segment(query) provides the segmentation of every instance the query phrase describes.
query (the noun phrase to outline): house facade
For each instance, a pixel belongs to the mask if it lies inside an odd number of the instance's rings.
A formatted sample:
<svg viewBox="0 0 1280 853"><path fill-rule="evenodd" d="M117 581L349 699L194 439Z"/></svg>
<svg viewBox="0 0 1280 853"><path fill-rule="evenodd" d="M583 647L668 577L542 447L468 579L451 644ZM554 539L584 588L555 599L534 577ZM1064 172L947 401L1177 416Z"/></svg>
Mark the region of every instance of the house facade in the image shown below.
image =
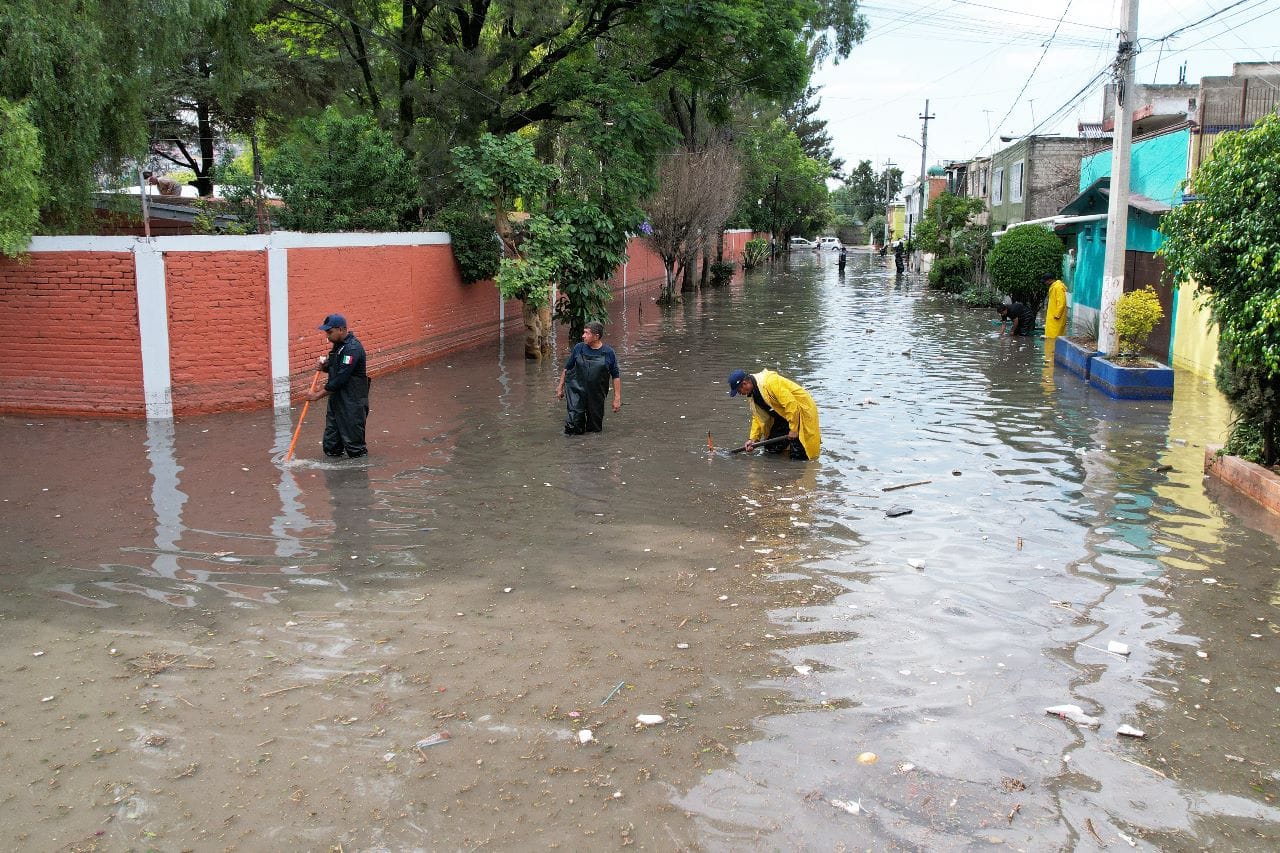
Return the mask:
<svg viewBox="0 0 1280 853"><path fill-rule="evenodd" d="M1018 223L1052 217L1077 194L1079 187L1079 173L1081 157L1098 146L1099 141L1065 136L1029 136L994 154L990 159L989 191L987 197L990 224L1002 230Z"/></svg>

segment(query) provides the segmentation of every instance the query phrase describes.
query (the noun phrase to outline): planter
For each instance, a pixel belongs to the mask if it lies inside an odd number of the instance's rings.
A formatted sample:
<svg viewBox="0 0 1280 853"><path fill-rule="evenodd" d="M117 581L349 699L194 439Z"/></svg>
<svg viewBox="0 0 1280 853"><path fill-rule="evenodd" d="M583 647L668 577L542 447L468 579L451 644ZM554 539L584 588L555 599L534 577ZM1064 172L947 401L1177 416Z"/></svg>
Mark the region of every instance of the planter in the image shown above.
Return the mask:
<svg viewBox="0 0 1280 853"><path fill-rule="evenodd" d="M1059 337L1055 339L1054 350L1054 364L1060 365L1068 371L1084 379L1089 379L1092 360L1102 353L1095 349L1088 349L1072 340L1065 337Z"/></svg>
<svg viewBox="0 0 1280 853"><path fill-rule="evenodd" d="M1204 468L1207 474L1233 490L1250 498L1273 514L1280 515L1280 476L1269 469L1238 457L1217 455L1218 447L1206 447Z"/></svg>
<svg viewBox="0 0 1280 853"><path fill-rule="evenodd" d="M1118 364L1101 355L1097 355L1092 358L1089 369L1089 383L1113 398L1131 400L1149 399L1168 400L1173 397L1174 372L1170 367L1152 362L1152 366L1142 366L1134 367Z"/></svg>

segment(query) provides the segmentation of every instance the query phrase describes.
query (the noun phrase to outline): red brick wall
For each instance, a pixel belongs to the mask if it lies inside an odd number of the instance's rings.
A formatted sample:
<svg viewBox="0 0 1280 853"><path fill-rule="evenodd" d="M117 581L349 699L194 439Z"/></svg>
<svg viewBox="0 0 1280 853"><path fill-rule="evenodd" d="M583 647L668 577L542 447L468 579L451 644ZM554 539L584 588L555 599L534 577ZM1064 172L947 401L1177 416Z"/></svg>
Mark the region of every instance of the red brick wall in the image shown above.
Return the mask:
<svg viewBox="0 0 1280 853"><path fill-rule="evenodd" d="M272 402L266 251L231 251L223 252L165 252L165 275L169 330L172 397L175 414L189 414L270 406Z"/></svg>
<svg viewBox="0 0 1280 853"><path fill-rule="evenodd" d="M328 313L342 313L367 350L370 375L381 374L433 357L494 340L499 316L499 297L492 282L462 283L449 245L289 249L290 368L295 392L310 385L316 358L328 352L329 345L317 327ZM523 327L519 301L507 302L507 333Z"/></svg>
<svg viewBox="0 0 1280 853"><path fill-rule="evenodd" d="M19 337L23 352L9 352L0 362L0 412L145 415L133 255L127 252L53 252L33 254L21 262L0 257L0 316L6 317L10 333Z"/></svg>

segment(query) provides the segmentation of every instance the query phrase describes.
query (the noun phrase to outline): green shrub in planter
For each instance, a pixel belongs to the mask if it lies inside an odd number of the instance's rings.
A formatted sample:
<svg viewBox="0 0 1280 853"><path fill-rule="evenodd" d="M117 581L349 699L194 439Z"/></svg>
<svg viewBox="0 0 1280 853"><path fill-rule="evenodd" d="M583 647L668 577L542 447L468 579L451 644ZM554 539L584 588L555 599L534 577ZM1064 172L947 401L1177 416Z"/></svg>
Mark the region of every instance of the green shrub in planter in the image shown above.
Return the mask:
<svg viewBox="0 0 1280 853"><path fill-rule="evenodd" d="M968 287L973 275L973 263L967 256L959 255L938 258L933 263L928 274L928 282L930 287L949 293L960 293Z"/></svg>
<svg viewBox="0 0 1280 853"><path fill-rule="evenodd" d="M1116 326L1120 356L1141 354L1145 341L1150 333L1163 317L1163 312L1154 289L1149 286L1143 289L1129 292L1121 296L1116 305Z"/></svg>

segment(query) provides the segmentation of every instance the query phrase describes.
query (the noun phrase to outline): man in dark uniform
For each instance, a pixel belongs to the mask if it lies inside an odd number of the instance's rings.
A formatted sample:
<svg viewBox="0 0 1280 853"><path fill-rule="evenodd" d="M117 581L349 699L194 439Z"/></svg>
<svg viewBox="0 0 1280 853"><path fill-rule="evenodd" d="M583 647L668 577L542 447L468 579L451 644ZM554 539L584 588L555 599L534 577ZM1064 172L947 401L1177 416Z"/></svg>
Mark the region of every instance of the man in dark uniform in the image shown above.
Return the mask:
<svg viewBox="0 0 1280 853"><path fill-rule="evenodd" d="M1031 336L1035 328L1035 312L1023 303L1014 301L1006 305L1002 304L996 308L1002 322L1012 320L1013 324L1008 333L1011 336Z"/></svg>
<svg viewBox="0 0 1280 853"><path fill-rule="evenodd" d="M366 354L362 345L348 329L345 318L339 314L329 314L318 328L325 333L332 346L330 353L319 360L318 370L328 373L329 377L321 390L309 392L306 398L315 401L325 397L329 398L322 444L325 454L330 457L341 457L344 453L351 458L366 456L365 428L368 411L369 379L366 370Z"/></svg>

